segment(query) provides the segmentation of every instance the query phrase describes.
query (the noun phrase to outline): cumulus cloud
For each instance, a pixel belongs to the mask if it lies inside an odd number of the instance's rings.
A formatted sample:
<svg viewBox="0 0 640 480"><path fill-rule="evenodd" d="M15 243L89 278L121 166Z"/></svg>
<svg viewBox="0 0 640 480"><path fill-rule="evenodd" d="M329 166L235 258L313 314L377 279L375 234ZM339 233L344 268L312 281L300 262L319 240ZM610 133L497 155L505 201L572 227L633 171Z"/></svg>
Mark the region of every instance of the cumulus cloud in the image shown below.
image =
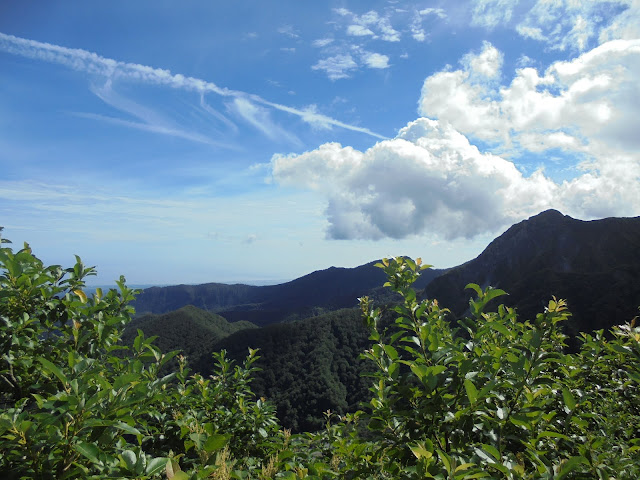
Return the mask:
<svg viewBox="0 0 640 480"><path fill-rule="evenodd" d="M364 56L364 60L366 64L369 68L382 69L389 68L389 57L378 53L366 53Z"/></svg>
<svg viewBox="0 0 640 480"><path fill-rule="evenodd" d="M493 232L547 208L555 208L579 218L638 215L640 211L640 138L637 134L637 119L640 112L640 40L618 40L605 43L573 59L553 63L543 73L529 67L518 69L509 84L501 86L503 54L487 42L480 51L462 56L460 69L440 71L425 80L418 108L424 117L408 124L395 138L382 141L364 151L334 143L327 143L314 150L300 154L273 156L271 164L273 180L279 184L314 190L326 197L327 236L336 239L361 239L402 238L429 232L450 239ZM530 174L523 173L511 159L525 153L542 153L552 149L563 150L566 166L574 172L574 178L554 180L541 168ZM480 150L472 143L477 139L497 152L507 152L511 157Z"/></svg>
<svg viewBox="0 0 640 480"><path fill-rule="evenodd" d="M425 79L419 104L420 114L448 121L464 134L489 142L499 142L509 147L538 151L550 148L574 148L593 155L600 142L611 148L636 151L640 148L640 137L632 131L639 111L640 85L637 81L640 71L640 40L618 40L606 43L572 60L553 63L542 75L534 68L519 68L509 86L499 87L489 82L479 82L473 77L476 71L495 73L499 63L496 55L486 53L495 47L486 44L482 53L465 57L461 70L439 72Z"/></svg>
<svg viewBox="0 0 640 480"><path fill-rule="evenodd" d="M550 197L558 187L541 173L525 178L512 163L492 154L483 154L448 123L422 118L411 123L400 131L396 138L381 142L364 152L335 143L326 144L315 150L300 155L276 156L272 159L273 179L282 184L310 188L326 195L328 200L327 215L330 224L327 236L337 239L379 239L385 237L400 238L429 231L439 233L447 238L468 237L491 231L522 217L531 211L546 208Z"/></svg>
<svg viewBox="0 0 640 480"><path fill-rule="evenodd" d="M485 41L483 44L483 50L478 54L471 53L463 56L461 62L465 67L466 71L473 75L483 77L489 79L495 78L499 76L503 62L503 54L489 42Z"/></svg>

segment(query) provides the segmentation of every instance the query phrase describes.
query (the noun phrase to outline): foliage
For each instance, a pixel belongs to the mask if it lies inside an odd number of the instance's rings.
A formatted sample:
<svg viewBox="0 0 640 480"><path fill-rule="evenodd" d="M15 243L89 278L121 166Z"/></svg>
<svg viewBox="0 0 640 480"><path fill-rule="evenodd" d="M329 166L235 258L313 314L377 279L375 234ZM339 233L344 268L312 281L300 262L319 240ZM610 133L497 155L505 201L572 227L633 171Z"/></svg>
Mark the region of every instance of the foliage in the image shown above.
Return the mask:
<svg viewBox="0 0 640 480"><path fill-rule="evenodd" d="M244 365L236 366L221 352L216 355L215 377L207 381L198 375L190 376L184 358L180 358L178 371L161 377L160 370L177 353L163 354L152 343L154 339L138 334L130 350L119 345L121 329L130 321L133 310L128 305L135 293L127 287L123 277L117 282L118 288L104 294L99 288L91 298L84 293L85 279L95 270L84 266L78 257L73 268L45 267L26 244L16 254L9 248L0 248L0 397L3 407L0 417L0 469L7 478L153 478L165 472L168 456L174 471L180 463L190 475L203 477L221 469L221 457L225 467L235 462L246 472L261 468L261 459L269 457L285 436L279 430L271 407L251 393L249 383L257 353L252 350ZM229 452L236 454L240 460L232 459Z"/></svg>
<svg viewBox="0 0 640 480"><path fill-rule="evenodd" d="M63 478L273 479L319 478L556 479L635 479L640 477L640 409L636 401L640 386L640 330L633 323L615 328L609 341L602 331L582 335L580 352L568 354L560 325L570 316L563 301L554 299L532 321L520 321L513 309L502 306L490 312L486 304L505 293L501 290L470 284L477 297L469 301L471 314L454 329L436 300L418 300L412 285L424 267L419 260L397 258L380 263L388 278L387 286L402 297L404 302L392 307L396 322L385 328L382 310L365 297L360 304L373 343L361 356L373 365L370 401L358 412L342 416L326 411L323 431L294 435L278 426L272 405L252 394L251 381L256 372L257 350L250 349L246 360L238 365L223 351L214 354L213 376L191 375L185 358L175 352L164 354L140 332L129 349L120 342L121 332L133 313L128 304L135 294L120 278L117 289L86 296L84 279L95 272L77 258L74 267L44 266L27 245L16 253L0 244L0 432L0 469L6 478L33 479ZM160 370L174 358L178 368L166 376Z"/></svg>
<svg viewBox="0 0 640 480"><path fill-rule="evenodd" d="M565 354L565 337L559 325L569 317L564 301L552 299L545 310L532 321L519 322L515 310L500 305L494 312L485 311L486 303L506 292L488 287L484 291L476 284L468 285L478 296L470 301L471 317L460 321L460 330L453 329L446 319L447 312L434 300L417 301L415 291L410 287L423 267L419 261L398 258L381 263L389 279L386 285L403 296L404 304L395 307L397 331L386 337L377 327L381 311L371 307L365 297L360 304L372 331L373 346L364 355L378 366L372 391L370 428L377 434L374 458L381 458L383 470L393 476L407 478L638 478L640 473L637 451L640 447L640 410L637 403L640 375L640 329L627 326L615 328L612 342L605 341L602 331L583 336L582 348L578 354Z"/></svg>

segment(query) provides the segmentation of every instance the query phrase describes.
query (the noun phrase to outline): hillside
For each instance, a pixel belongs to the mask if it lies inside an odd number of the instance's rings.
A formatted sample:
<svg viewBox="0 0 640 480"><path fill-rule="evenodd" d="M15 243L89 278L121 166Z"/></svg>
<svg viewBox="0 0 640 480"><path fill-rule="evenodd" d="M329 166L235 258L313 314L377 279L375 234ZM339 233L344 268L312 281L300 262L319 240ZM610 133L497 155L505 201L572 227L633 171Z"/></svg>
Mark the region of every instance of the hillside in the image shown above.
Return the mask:
<svg viewBox="0 0 640 480"><path fill-rule="evenodd" d="M369 397L370 379L362 374L373 369L373 364L358 357L369 345L369 332L363 323L360 310L356 308L339 310L315 317L295 322L269 325L259 329L239 331L223 339L214 346L214 350L226 349L232 359L240 362L246 357L248 347L259 348L260 358L256 364L261 370L254 375L252 389L257 395L270 399L276 406L278 417L283 425L296 431L313 431L322 427L324 421L323 412L328 410L340 414L356 410L361 402ZM205 375L211 374L212 360L210 355L203 355L193 367Z"/></svg>
<svg viewBox="0 0 640 480"><path fill-rule="evenodd" d="M204 354L209 355L214 349L216 342L240 330L258 328L253 324L246 322L230 323L221 316L200 309L189 304L175 311L160 315L152 314L146 314L134 319L125 329L123 335L123 343L132 344L138 329L142 330L146 337L158 336L155 344L164 352L175 350L180 350L191 360L199 358Z"/></svg>
<svg viewBox="0 0 640 480"><path fill-rule="evenodd" d="M426 296L436 298L458 316L465 314L471 294L463 288L471 282L503 289L510 295L500 298L500 302L517 308L524 317L530 317L541 310L552 296L566 299L573 316L569 323L569 334L603 328L608 330L611 326L629 321L636 314L640 299L640 218L609 218L591 221L577 220L553 210L548 210L512 226L503 234L490 243L478 257L441 275L426 287Z"/></svg>
<svg viewBox="0 0 640 480"><path fill-rule="evenodd" d="M252 286L240 284L230 285L215 283L196 285L181 285L165 287L154 287L143 290L134 302L134 306L139 313L164 313L176 310L186 305L192 305L201 309L217 313L232 322L245 320L261 326L277 322L300 319L343 308L351 308L357 305L357 297L369 294L380 287L385 281L384 273L374 266L375 261L355 268L338 268L334 267L314 272L289 282L270 286ZM423 288L434 278L441 274L443 270L430 270L424 274L417 288Z"/></svg>

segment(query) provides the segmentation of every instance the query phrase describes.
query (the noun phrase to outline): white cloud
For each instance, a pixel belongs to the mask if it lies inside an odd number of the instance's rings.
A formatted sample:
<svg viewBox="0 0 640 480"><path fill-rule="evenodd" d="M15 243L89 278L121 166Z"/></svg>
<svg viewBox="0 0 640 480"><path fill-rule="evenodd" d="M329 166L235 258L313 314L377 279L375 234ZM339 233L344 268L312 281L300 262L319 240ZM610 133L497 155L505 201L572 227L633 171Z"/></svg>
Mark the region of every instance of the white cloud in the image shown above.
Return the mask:
<svg viewBox="0 0 640 480"><path fill-rule="evenodd" d="M443 8L426 8L419 11L419 15L426 16L433 15L441 19L443 19L447 18L447 15Z"/></svg>
<svg viewBox="0 0 640 480"><path fill-rule="evenodd" d="M364 151L334 143L325 144L314 150L297 155L275 155L272 159L272 177L275 182L316 191L326 198L327 236L336 239L363 239L404 238L428 232L449 239L493 232L547 208L556 208L577 218L595 218L607 216L631 216L640 214L640 138L637 134L637 119L640 114L640 40L618 40L606 43L571 60L552 63L543 74L532 68L519 69L509 85L500 86L502 54L489 43L485 43L481 53L463 56L461 69L438 72L425 80L420 103L420 113L433 118L422 118L410 123L393 139L382 141ZM558 148L564 154L558 161L576 173L574 178L554 181L540 169L527 176L508 158L479 150L468 138L495 144L496 151L506 151L517 158L520 153L538 153Z"/></svg>
<svg viewBox="0 0 640 480"><path fill-rule="evenodd" d="M390 42L399 42L401 38L401 34L391 26L390 22L388 18L382 18L378 23L378 27L381 32L381 39Z"/></svg>
<svg viewBox="0 0 640 480"><path fill-rule="evenodd" d="M321 48L327 46L335 41L334 40L333 38L323 38L321 39L317 39L312 42L313 47Z"/></svg>
<svg viewBox="0 0 640 480"><path fill-rule="evenodd" d="M501 52L490 43L486 41L483 44L483 50L478 54L468 54L464 56L461 62L465 67L467 71L476 76L484 77L490 79L499 77L503 62L503 56Z"/></svg>
<svg viewBox="0 0 640 480"><path fill-rule="evenodd" d="M316 64L312 66L312 70L319 70L324 71L331 80L335 80L349 77L351 71L355 70L359 67L350 54L341 54L319 60Z"/></svg>
<svg viewBox="0 0 640 480"><path fill-rule="evenodd" d="M228 106L229 109L237 114L247 122L263 133L266 136L272 140L281 142L284 141L299 145L301 144L300 140L295 136L275 123L270 117L269 110L253 103L249 99L243 98L236 98Z"/></svg>
<svg viewBox="0 0 640 480"><path fill-rule="evenodd" d="M362 37L370 37L374 39L379 39L390 42L399 42L402 34L391 25L390 16L386 16L382 17L378 12L372 10L360 15L355 14L345 9L336 9L335 12L344 17L350 17L350 22L346 28L346 35Z"/></svg>
<svg viewBox="0 0 640 480"><path fill-rule="evenodd" d="M295 47L281 47L280 50L287 53L295 53L296 49Z"/></svg>
<svg viewBox="0 0 640 480"><path fill-rule="evenodd" d="M362 239L403 238L428 232L449 239L461 237L470 238L476 235L493 232L548 208L557 208L566 213L582 218L637 214L640 210L640 166L633 156L615 155L616 169L590 169L573 180L556 183L538 171L527 177L522 174L512 162L498 156L481 152L447 122L421 118L407 125L394 139L381 142L363 152L335 143L324 144L317 149L300 155L274 156L272 160L272 172L275 182L314 190L326 196L327 202L328 237L336 239Z"/></svg>
<svg viewBox="0 0 640 480"><path fill-rule="evenodd" d="M412 36L416 41L423 42L427 39L426 34L424 30L420 28L412 28Z"/></svg>
<svg viewBox="0 0 640 480"><path fill-rule="evenodd" d="M476 0L475 3L472 14L472 24L491 29L494 28L500 24L504 24L509 22L513 13L513 7L519 2L512 0Z"/></svg>
<svg viewBox="0 0 640 480"><path fill-rule="evenodd" d="M347 33L348 35L357 36L374 36L374 32L365 26L355 24L357 25L349 25L347 28Z"/></svg>
<svg viewBox="0 0 640 480"><path fill-rule="evenodd" d="M364 56L364 61L369 68L382 69L389 68L389 57L378 53L366 53Z"/></svg>
<svg viewBox="0 0 640 480"><path fill-rule="evenodd" d="M601 43L616 39L632 39L640 37L640 0L536 0L532 2L523 2L519 0L474 0L472 24L489 29L498 27L513 28L523 37L546 43L551 49L584 51L595 46L598 39Z"/></svg>
<svg viewBox="0 0 640 480"><path fill-rule="evenodd" d="M640 0L619 1L618 4L626 7L623 12L614 18L611 23L600 31L599 38L601 43L611 40L618 39L623 39L627 40L640 38Z"/></svg>
<svg viewBox="0 0 640 480"><path fill-rule="evenodd" d="M298 33L292 25L283 25L277 29L278 33L285 35L291 38L299 38L299 34Z"/></svg>
<svg viewBox="0 0 640 480"><path fill-rule="evenodd" d="M495 230L533 211L546 208L550 197L558 187L539 172L525 179L511 162L490 154L482 154L462 135L447 124L423 118L409 124L394 139L381 142L364 152L334 143L326 144L313 151L299 155L275 156L272 160L274 179L281 184L305 187L325 194L328 202L326 213L330 224L327 236L337 239L359 238L380 239L384 237L401 238L430 231L439 233L447 238L468 237Z"/></svg>
<svg viewBox="0 0 640 480"><path fill-rule="evenodd" d="M181 90L196 92L201 95L211 93L227 98L250 98L252 102L294 115L303 119L308 117L308 112L264 99L260 96L219 86L214 83L200 79L172 73L168 70L156 68L144 65L123 62L103 57L95 53L80 49L74 49L17 37L0 32L0 50L16 55L61 65L74 70L105 80L134 82L141 84L159 85ZM364 128L347 124L331 118L327 117L325 121L335 126L367 134L377 138L384 138L379 135Z"/></svg>
<svg viewBox="0 0 640 480"><path fill-rule="evenodd" d="M474 81L472 74L468 69L436 73L425 80L420 101L420 111L423 115L451 122L454 127L465 134L486 141L499 142L510 147L515 146L535 151L544 147L555 148L546 136L554 132L563 132L563 138L572 138L573 145L579 145L582 152L591 153L597 146L593 142L601 142L611 148L620 148L624 151L640 149L640 137L633 132L635 120L640 112L640 85L637 80L640 75L640 40L619 40L606 43L572 60L552 64L542 76L533 68L519 69L509 86L497 88L494 84ZM484 66L480 56L466 58L465 64L472 66L477 62Z"/></svg>

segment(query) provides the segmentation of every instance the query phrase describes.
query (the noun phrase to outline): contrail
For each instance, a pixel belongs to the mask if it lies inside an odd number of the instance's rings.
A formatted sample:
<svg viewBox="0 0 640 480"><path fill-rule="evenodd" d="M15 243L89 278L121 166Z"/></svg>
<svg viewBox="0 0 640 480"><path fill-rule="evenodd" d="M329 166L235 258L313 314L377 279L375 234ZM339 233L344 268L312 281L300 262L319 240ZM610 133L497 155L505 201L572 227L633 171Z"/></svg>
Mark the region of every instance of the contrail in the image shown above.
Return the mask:
<svg viewBox="0 0 640 480"><path fill-rule="evenodd" d="M58 64L77 71L84 72L113 79L122 79L142 83L167 86L172 88L197 92L201 94L213 93L225 97L231 97L248 99L274 109L300 117L304 122L314 124L330 125L366 134L376 138L383 139L388 138L365 128L351 125L317 113L298 109L268 101L257 95L221 87L212 82L179 74L174 74L168 70L133 63L129 63L103 57L95 53L81 49L64 47L52 44L18 37L0 32L0 50L15 55Z"/></svg>

